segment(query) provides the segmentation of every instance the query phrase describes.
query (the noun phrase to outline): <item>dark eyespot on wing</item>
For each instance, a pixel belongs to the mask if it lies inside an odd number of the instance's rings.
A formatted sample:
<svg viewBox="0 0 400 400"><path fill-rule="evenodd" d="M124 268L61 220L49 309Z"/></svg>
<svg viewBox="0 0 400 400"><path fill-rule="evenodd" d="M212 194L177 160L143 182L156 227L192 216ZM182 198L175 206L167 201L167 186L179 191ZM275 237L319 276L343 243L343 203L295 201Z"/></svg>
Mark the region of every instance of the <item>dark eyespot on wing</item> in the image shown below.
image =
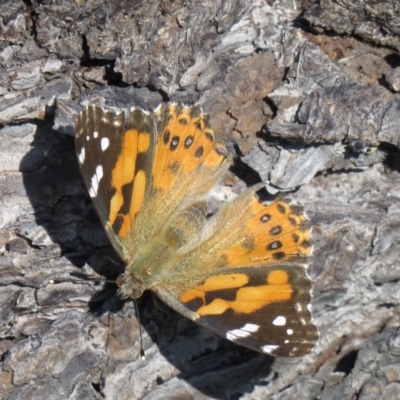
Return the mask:
<svg viewBox="0 0 400 400"><path fill-rule="evenodd" d="M204 152L204 148L201 146L197 148L195 152L195 156L196 158L200 158L203 154Z"/></svg>
<svg viewBox="0 0 400 400"><path fill-rule="evenodd" d="M170 150L173 151L177 149L180 141L180 138L178 136L174 136L171 141L170 146Z"/></svg>

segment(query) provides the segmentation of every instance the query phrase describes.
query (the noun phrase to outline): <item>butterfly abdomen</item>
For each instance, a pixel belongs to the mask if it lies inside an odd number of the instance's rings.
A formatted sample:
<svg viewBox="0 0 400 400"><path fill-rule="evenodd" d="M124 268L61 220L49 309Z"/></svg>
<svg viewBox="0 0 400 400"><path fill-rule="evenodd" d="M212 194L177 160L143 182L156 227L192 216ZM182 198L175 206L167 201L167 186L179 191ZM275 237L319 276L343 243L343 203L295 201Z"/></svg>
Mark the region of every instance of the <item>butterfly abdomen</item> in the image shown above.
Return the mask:
<svg viewBox="0 0 400 400"><path fill-rule="evenodd" d="M207 205L205 201L200 201L193 204L185 209L173 218L170 224L168 224L165 234L165 239L168 246L178 249L187 243L196 236L205 223L207 212Z"/></svg>

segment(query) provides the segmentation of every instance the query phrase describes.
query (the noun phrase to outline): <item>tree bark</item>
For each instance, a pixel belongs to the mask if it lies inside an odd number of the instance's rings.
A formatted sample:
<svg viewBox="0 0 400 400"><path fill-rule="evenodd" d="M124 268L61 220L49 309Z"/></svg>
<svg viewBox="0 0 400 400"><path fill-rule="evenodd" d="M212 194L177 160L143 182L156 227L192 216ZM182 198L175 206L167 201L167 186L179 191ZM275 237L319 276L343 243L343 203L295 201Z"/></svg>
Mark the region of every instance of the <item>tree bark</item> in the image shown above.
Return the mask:
<svg viewBox="0 0 400 400"><path fill-rule="evenodd" d="M368 0L310 2L247 0L186 1L94 0L37 1L5 0L0 2L0 202L1 342L0 397L6 399L175 399L180 398L203 399L353 399L400 398L399 312L400 303L400 130L399 16L397 3ZM314 252L308 268L314 285L313 316L321 337L312 353L300 359L277 359L253 352L224 340L178 314L157 309L147 294L139 301L140 323L131 302L118 299L115 284L102 282L102 276L114 278L121 269L100 224L80 175L74 148L74 118L88 98L113 107L139 106L151 110L164 100L199 105L209 114L213 130L232 144L231 149L237 156L229 187L223 189L228 195L262 179L271 197L282 192L304 207L313 225ZM146 360L139 359L139 323L142 329Z"/></svg>

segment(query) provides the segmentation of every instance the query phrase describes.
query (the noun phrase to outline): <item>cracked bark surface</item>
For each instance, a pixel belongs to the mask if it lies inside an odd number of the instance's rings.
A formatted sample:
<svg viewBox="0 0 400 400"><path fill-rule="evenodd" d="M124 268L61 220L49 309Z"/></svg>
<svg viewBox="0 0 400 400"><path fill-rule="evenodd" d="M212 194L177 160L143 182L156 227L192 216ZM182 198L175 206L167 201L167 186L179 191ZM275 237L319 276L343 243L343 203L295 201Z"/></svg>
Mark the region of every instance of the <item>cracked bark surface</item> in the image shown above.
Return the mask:
<svg viewBox="0 0 400 400"><path fill-rule="evenodd" d="M231 0L210 2L180 1L36 1L0 1L0 247L1 350L0 399L44 398L49 399L173 399L180 398L203 399L313 399L400 398L399 312L400 304L400 170L398 16L396 3L370 1L276 2ZM231 174L229 185L218 189L216 197L227 197L260 179L264 180L271 198L281 192L304 206L313 224L314 253L308 269L314 282L313 313L322 338L312 353L301 359L275 359L235 346L179 315L160 311L146 294L139 305L146 360L139 360L139 326L132 302L118 299L115 285L92 280L103 274L112 279L120 270L80 177L73 144L74 117L85 100L95 98L112 106L129 107L132 103L150 109L162 101L198 102L209 115L214 131L228 139L238 157Z"/></svg>

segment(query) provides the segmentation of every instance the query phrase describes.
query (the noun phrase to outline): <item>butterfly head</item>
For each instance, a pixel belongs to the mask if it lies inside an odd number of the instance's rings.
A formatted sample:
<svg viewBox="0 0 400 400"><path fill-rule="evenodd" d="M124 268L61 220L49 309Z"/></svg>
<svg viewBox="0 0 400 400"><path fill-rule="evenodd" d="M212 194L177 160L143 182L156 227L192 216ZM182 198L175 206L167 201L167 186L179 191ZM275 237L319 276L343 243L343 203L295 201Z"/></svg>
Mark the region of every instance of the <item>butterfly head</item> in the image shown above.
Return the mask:
<svg viewBox="0 0 400 400"><path fill-rule="evenodd" d="M118 286L118 294L122 299L131 298L136 299L142 296L144 291L144 287L143 282L135 277L129 275L125 273L120 275L119 275L116 282Z"/></svg>

